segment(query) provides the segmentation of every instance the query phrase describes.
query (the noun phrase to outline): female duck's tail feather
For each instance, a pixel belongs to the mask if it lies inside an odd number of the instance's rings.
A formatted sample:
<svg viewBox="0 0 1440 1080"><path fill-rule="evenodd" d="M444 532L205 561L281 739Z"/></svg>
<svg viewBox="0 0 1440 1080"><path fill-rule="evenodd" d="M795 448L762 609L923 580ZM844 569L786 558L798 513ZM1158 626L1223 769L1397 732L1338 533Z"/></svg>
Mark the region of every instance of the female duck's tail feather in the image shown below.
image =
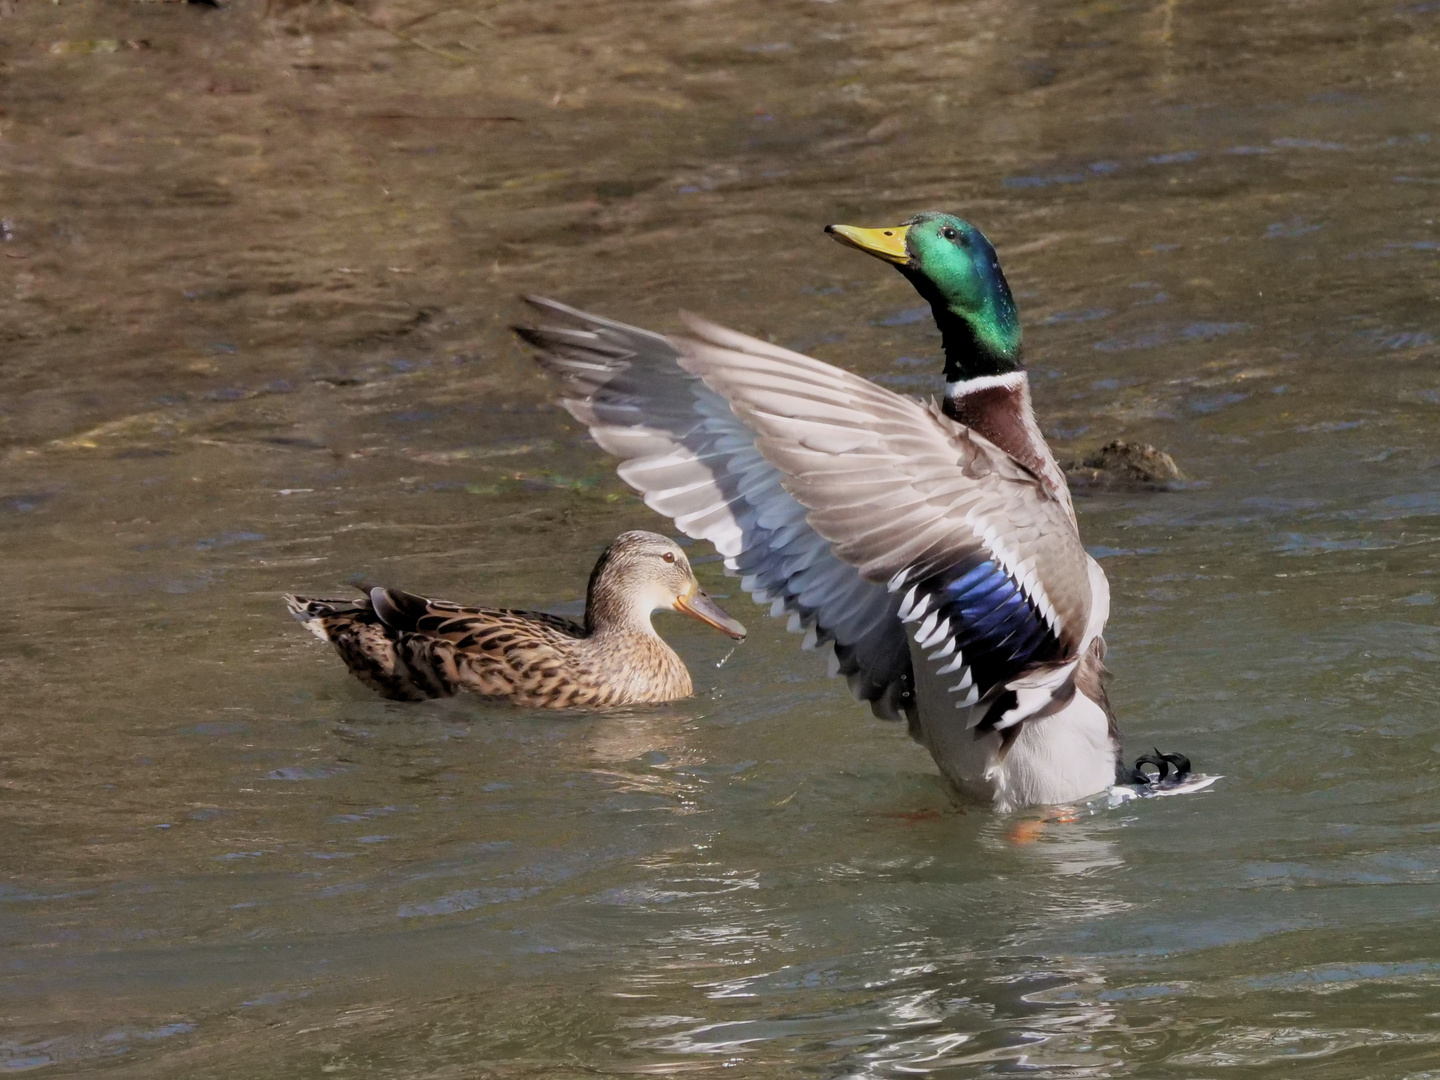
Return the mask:
<svg viewBox="0 0 1440 1080"><path fill-rule="evenodd" d="M444 639L413 634L404 629L406 600L413 599L407 594L375 587L368 596L351 599L307 598L286 594L284 598L290 612L316 636L332 644L354 676L384 696L395 700L414 701L453 695L459 687L454 644ZM394 619L384 617L393 611Z"/></svg>

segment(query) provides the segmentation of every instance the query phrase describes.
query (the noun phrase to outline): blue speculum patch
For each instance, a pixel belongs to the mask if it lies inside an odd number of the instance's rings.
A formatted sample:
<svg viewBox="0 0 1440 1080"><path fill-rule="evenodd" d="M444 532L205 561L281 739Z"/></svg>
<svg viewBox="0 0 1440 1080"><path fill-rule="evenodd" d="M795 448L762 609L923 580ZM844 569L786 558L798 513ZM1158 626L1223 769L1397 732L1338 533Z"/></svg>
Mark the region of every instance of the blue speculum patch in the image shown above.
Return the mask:
<svg viewBox="0 0 1440 1080"><path fill-rule="evenodd" d="M1001 566L987 558L977 564L963 566L934 580L930 587L941 617L949 619L956 644L982 693L997 682L1013 675L1033 661L1051 659L1060 645L1043 617Z"/></svg>

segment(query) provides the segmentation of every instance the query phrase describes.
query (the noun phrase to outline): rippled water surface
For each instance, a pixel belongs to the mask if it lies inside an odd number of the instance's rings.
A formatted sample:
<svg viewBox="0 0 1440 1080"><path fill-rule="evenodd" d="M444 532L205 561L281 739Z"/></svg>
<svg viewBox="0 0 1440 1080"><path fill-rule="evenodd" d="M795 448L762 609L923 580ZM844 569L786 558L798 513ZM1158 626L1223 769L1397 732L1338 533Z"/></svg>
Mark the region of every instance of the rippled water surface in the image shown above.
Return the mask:
<svg viewBox="0 0 1440 1080"><path fill-rule="evenodd" d="M148 1077L564 1077L721 1072L755 1077L1036 1076L1391 1078L1440 1076L1440 776L1436 766L1440 582L1440 4L1391 0L1085 2L408 0L372 7L0 2L0 551L6 587L0 641L0 1072ZM1157 743L1226 778L1210 791L1047 825L952 806L925 752L864 712L708 561L699 573L753 629L740 649L696 624L660 619L702 688L693 700L634 714L534 716L458 700L409 707L376 700L283 613L282 590L332 592L362 575L434 595L578 610L593 556L620 529L657 524L566 415L506 329L532 290L666 330L687 307L919 394L936 388L938 341L905 281L819 233L828 221L885 225L928 206L959 210L995 240L1022 308L1041 422L1063 458L1123 436L1170 450L1191 481L1172 493L1095 493L1078 501L1084 537L1111 577L1113 694L1134 755Z"/></svg>

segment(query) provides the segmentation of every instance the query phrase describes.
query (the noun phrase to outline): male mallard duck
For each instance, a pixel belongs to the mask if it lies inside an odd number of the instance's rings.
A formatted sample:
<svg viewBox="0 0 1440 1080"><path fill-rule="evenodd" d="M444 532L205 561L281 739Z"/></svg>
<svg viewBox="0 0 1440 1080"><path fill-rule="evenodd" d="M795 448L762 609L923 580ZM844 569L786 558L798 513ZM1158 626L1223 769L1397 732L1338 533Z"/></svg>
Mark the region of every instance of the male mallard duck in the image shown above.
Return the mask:
<svg viewBox="0 0 1440 1080"><path fill-rule="evenodd" d="M621 534L599 557L589 581L584 625L546 613L505 609L469 608L376 586L359 599L330 600L285 596L290 612L320 638L332 643L354 675L386 697L411 701L450 695L462 688L524 707L585 708L672 701L693 694L692 680L681 658L655 633L650 621L653 610L678 610L742 640L746 629L723 611L700 587L682 550L671 540L650 532L634 531Z"/></svg>
<svg viewBox="0 0 1440 1080"><path fill-rule="evenodd" d="M945 213L923 213L892 229L827 228L836 240L894 264L931 305L945 349L945 396L940 405L899 396L853 373L690 316L685 319L694 338L668 338L538 298L528 300L560 324L516 330L540 351L540 364L562 378L564 404L605 450L625 459L618 473L685 534L710 540L753 597L806 633L805 647L832 646L831 667L880 718L904 719L958 790L1003 810L1079 799L1136 776L1120 766L1120 737L1105 692L1103 630L1110 606L1106 576L1082 546L1067 484L1033 417L1016 307L991 242L973 225Z"/></svg>

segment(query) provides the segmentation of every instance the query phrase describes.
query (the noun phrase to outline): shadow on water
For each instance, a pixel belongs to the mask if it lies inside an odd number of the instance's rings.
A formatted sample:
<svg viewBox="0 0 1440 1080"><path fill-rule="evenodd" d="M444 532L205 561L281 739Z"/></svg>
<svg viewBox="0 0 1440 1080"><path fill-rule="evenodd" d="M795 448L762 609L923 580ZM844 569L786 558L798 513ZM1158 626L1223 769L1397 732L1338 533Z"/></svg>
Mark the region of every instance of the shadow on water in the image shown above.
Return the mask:
<svg viewBox="0 0 1440 1080"><path fill-rule="evenodd" d="M3 967L0 1070L44 1075L542 1077L737 1071L752 1076L1424 1077L1437 1060L1436 589L1440 134L1435 121L1440 12L1433 4L816 2L365 4L0 3L0 336L0 547L10 599L0 640ZM701 690L690 702L619 715L534 717L459 700L408 707L374 700L285 615L277 594L373 579L442 596L576 611L594 555L621 529L657 525L563 412L509 333L518 292L541 292L665 330L686 307L917 394L937 387L936 333L905 282L821 236L826 222L885 223L932 205L965 213L995 240L1025 319L1037 408L1059 455L1079 459L1116 437L1166 448L1192 483L1169 493L1097 492L1079 500L1083 533L1111 579L1113 692L1133 753L1158 742L1227 777L1212 791L1040 826L952 806L923 750L859 710L780 626L753 615L741 649L681 620L662 620ZM745 619L739 590L701 559L704 584Z"/></svg>

